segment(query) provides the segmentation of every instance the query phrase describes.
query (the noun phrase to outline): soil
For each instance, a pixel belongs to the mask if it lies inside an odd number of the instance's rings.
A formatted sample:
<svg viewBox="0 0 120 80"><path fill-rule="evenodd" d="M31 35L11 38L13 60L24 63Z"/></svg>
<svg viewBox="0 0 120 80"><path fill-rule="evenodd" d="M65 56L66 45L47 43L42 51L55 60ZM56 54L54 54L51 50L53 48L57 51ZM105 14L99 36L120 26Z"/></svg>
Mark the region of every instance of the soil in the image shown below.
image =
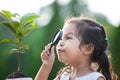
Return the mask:
<svg viewBox="0 0 120 80"><path fill-rule="evenodd" d="M23 72L14 72L10 74L5 78L7 79L18 78L29 77L27 75L22 73Z"/></svg>

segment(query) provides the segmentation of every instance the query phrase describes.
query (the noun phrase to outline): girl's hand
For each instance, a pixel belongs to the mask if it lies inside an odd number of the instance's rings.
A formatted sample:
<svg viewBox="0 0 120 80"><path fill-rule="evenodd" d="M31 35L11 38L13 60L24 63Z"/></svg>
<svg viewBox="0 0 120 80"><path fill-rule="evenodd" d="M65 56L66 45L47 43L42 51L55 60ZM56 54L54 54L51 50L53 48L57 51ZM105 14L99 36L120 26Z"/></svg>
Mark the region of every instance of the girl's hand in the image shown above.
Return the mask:
<svg viewBox="0 0 120 80"><path fill-rule="evenodd" d="M55 56L54 51L54 47L51 48L51 50L49 50L51 45L49 43L46 47L45 45L45 50L43 50L41 54L41 58L43 63L40 68L35 78L35 80L48 80L48 77L50 73L54 62Z"/></svg>
<svg viewBox="0 0 120 80"><path fill-rule="evenodd" d="M41 54L41 57L43 64L44 65L51 67L50 66L52 67L55 59L54 48L55 47L50 48L52 49L50 50L49 51L51 44L47 44L49 45L45 46L45 50L43 50Z"/></svg>

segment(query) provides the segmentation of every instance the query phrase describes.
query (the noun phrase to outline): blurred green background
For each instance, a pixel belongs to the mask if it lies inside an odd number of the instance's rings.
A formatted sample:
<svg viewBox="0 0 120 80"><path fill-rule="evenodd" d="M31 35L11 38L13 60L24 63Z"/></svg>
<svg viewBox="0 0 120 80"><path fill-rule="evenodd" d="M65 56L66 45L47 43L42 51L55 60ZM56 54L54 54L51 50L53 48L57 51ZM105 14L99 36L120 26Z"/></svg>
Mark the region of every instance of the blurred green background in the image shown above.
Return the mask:
<svg viewBox="0 0 120 80"><path fill-rule="evenodd" d="M99 22L104 25L107 32L108 39L109 43L109 50L111 53L112 58L111 59L114 71L119 77L119 79L117 80L120 80L120 53L119 55L120 49L120 42L119 38L120 30L120 24L117 26L112 25L105 16L99 13L95 13L89 10L87 3L82 0L71 0L68 4L62 5L58 2L55 0L53 3L41 9L41 13L39 13L40 15L45 14L47 14L50 18L47 24L45 25L40 25L40 29L36 29L33 31L24 39L23 44L27 44L30 46L30 50L23 54L22 55L21 71L34 79L34 78L38 71L42 63L40 58L40 54L46 44L50 43L54 33L60 28L62 28L62 27L64 23L64 19L68 17L69 16L78 16L82 15L87 16L91 18L95 19ZM6 76L7 76L11 73L17 70L17 54L9 54L9 52L11 48L16 47L13 45L4 43L0 43L0 80L4 80ZM11 38L13 38L12 34L9 31L9 30L2 25L0 25L0 40L1 40L8 37ZM52 71L49 77L49 80L52 80L55 76L63 64L58 61L57 57ZM39 26L39 20L36 20L36 21ZM43 21L46 22L48 21Z"/></svg>

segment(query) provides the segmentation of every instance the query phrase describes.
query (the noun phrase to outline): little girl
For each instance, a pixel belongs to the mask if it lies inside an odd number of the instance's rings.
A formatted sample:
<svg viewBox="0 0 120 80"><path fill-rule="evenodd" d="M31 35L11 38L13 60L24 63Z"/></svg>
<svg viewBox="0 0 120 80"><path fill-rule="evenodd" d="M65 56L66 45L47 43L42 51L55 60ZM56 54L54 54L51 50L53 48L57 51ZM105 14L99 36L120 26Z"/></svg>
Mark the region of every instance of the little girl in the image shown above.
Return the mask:
<svg viewBox="0 0 120 80"><path fill-rule="evenodd" d="M108 44L106 35L103 26L96 22L90 19L84 18L78 17L80 18L73 18L69 19L66 21L62 30L63 32L62 38L61 39L57 45L56 49L59 61L65 63L66 65L66 67L65 67L61 70L60 71L54 80L111 80L111 76L109 63L108 58L106 52ZM49 51L50 45L49 43L45 48L41 54L41 58L43 63L35 78L35 80L47 80L50 73L52 69L54 63L55 57L54 51L54 47L52 47L51 51ZM93 64L97 66L94 70Z"/></svg>

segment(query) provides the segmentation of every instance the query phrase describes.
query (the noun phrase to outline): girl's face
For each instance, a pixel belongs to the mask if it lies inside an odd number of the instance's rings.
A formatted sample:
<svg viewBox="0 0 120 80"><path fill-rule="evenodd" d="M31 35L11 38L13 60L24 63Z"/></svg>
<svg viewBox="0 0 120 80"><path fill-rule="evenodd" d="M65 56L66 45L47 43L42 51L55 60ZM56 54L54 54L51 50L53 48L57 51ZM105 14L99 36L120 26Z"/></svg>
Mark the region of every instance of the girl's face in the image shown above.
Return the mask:
<svg viewBox="0 0 120 80"><path fill-rule="evenodd" d="M59 61L63 62L64 63L75 65L81 62L81 61L84 57L82 56L85 56L81 53L83 53L82 48L80 49L79 47L80 43L80 39L78 39L77 34L77 30L74 24L68 23L70 24L65 24L63 28L63 35L61 39L58 44L56 49Z"/></svg>

